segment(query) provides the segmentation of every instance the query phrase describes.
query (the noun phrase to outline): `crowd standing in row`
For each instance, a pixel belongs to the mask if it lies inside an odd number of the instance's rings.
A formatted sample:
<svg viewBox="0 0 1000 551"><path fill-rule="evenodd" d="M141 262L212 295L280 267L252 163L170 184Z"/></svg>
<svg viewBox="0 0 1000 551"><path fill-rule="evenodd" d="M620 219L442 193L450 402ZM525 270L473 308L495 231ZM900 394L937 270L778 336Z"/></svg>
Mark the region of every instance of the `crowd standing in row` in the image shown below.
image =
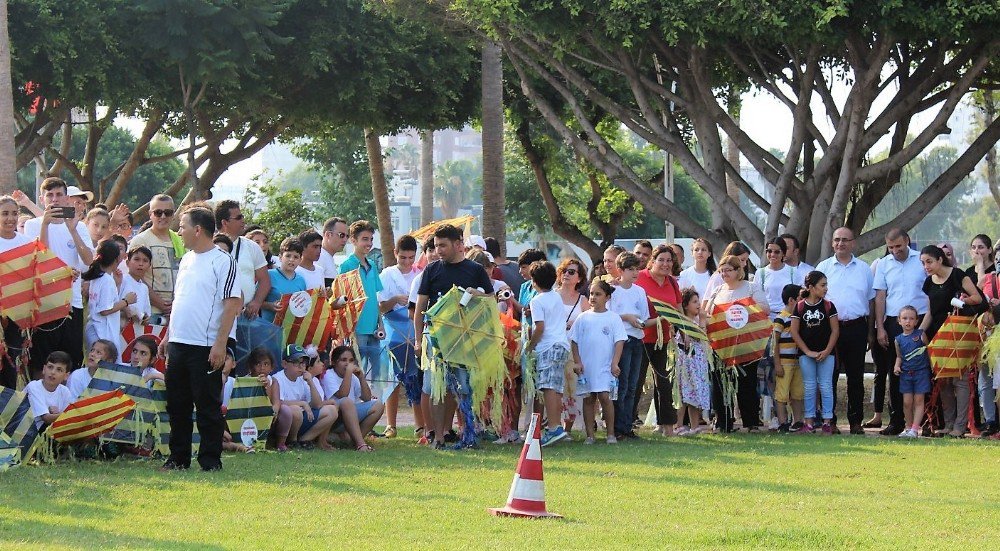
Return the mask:
<svg viewBox="0 0 1000 551"><path fill-rule="evenodd" d="M972 241L973 266L965 272L954 267L945 243L914 250L906 233L895 228L886 235L886 255L871 266L854 256L855 236L845 227L833 232L833 255L813 267L800 260L800 242L790 234L767 242L763 267L754 268L747 246L733 241L717 261L710 241L695 238L690 251L694 265L681 271L685 253L678 245L639 241L632 252L613 244L590 279L584 262L570 257L553 266L542 251L529 248L514 263L501 257L499 243L444 225L422 244L408 234L397 240L397 264L381 271L369 260L375 228L366 221L327 220L319 231L307 227L297 236L269 236L259 228L249 228L236 201L188 205L178 214L171 196L157 195L148 203L150 222L133 237L131 214L126 207L87 209L94 196L51 177L42 184L41 209L22 194L0 197L0 253L38 239L74 270L70 316L34 330L28 352L29 393L39 426L50 423L87 385L100 361L122 362L122 324L147 323L168 327L164 339L133 345L130 357L145 379L164 379L172 434L166 469L185 469L191 465L191 432L196 421L201 438L198 460L204 470L220 469L223 444L234 445L225 431L224 413L233 370L260 378L274 407L273 446L278 449L346 444L367 452L372 428L386 413L385 437L395 437L399 400L413 404L417 438L438 449L458 439L453 427L459 402L470 395L469 366L448 364L448 391L443 401L432 400L432 379L410 365L396 375L414 384L397 386L384 405L372 392L364 373L379 363L387 321L410 327L410 349L417 358L435 357L434 343L426 338L426 311L453 286L498 298L498 310L521 321L523 360L508 375L519 396L524 388L537 388L540 400L522 400L545 413L544 446L568 438L579 416L591 444L602 411L607 443L637 437L646 375L651 371L656 431L665 436L735 431L737 417L747 431L762 430L761 401L765 396L775 403L772 431L838 433L835 385L842 372L847 378L847 419L852 435L877 427L886 435L915 436L930 429L956 437L967 433L969 401L978 401L976 429L987 437L998 433L995 389L999 381L987 361L962 376L939 381L940 403L924 403L933 379L925 347L952 311L979 313L999 304L992 242L981 234ZM273 321L285 294L316 289L326 296L336 275L357 269L368 297L353 335L326 354L293 346L247 348L244 336L256 318ZM773 321L773 335L766 359L720 368L710 343L674 326L658 315L653 302L671 305L692 323L705 327L721 305L749 304ZM503 423L458 416L459 427L474 423L477 434L500 443L517 442L520 399ZM19 327L5 319L4 333L9 352L0 371L0 383L13 388L23 339ZM876 363L874 418L864 422L864 363L869 345ZM350 241L354 250L339 267L334 259ZM152 367L157 354L168 358L165 375ZM890 419L882 429L884 398L888 397ZM277 257L272 257L269 243L282 237ZM935 411L932 423L923 422L926 407Z"/></svg>

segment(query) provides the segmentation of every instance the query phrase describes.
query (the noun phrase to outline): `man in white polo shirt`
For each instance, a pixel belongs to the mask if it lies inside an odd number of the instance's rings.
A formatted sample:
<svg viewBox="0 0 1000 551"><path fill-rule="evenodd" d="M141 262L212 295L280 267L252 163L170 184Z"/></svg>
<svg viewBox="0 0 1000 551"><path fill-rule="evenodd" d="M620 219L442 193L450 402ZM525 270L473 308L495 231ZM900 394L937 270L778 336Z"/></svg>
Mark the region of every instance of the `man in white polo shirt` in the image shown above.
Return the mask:
<svg viewBox="0 0 1000 551"><path fill-rule="evenodd" d="M880 433L893 436L900 434L904 428L903 402L899 387L899 377L893 370L896 358L894 339L903 331L896 319L903 306L912 306L917 310L919 323L928 310L928 297L922 292L922 286L927 276L920 260L919 252L911 248L908 234L900 228L892 228L885 239L889 254L877 261L874 278L875 300L874 315L877 343L872 343L872 349L877 368L874 392L874 403L875 417L864 426L868 428L880 428L882 424L881 416L886 392L886 377L888 377L890 422Z"/></svg>
<svg viewBox="0 0 1000 551"><path fill-rule="evenodd" d="M69 353L73 361L72 369L79 367L83 360L83 332L84 322L82 284L79 273L87 269L93 260L94 248L82 219L86 214L85 209L75 208L72 217L62 218L64 207L73 208L73 200L67 195L69 187L61 178L49 177L44 180L40 187L45 211L40 217L29 220L25 223L24 235L29 238L37 238L51 250L74 271L71 302L71 317L66 320L57 320L41 326L33 334L30 356L30 374L34 380L39 377L46 358L50 352L60 350Z"/></svg>
<svg viewBox="0 0 1000 551"><path fill-rule="evenodd" d="M232 256L236 260L238 272L238 284L243 296L243 309L242 316L248 319L252 319L258 316L262 304L270 289L270 279L267 272L267 262L262 250L256 243L242 235L246 226L245 219L238 202L231 200L223 200L216 205L214 214L216 227L219 232L227 235L233 242Z"/></svg>
<svg viewBox="0 0 1000 551"><path fill-rule="evenodd" d="M170 454L160 470L177 470L190 468L193 423L192 414L196 411L200 440L198 461L203 471L222 470L221 455L225 422L221 412L223 383L220 371L226 359L227 349L235 343L235 317L242 307L241 292L237 283L237 266L233 257L214 246L215 218L210 208L205 203L188 206L182 213L179 233L188 252L181 259L174 291L173 309L169 320L167 346L161 345L161 352L166 351L168 366L166 373L166 405L171 429Z"/></svg>
<svg viewBox="0 0 1000 551"><path fill-rule="evenodd" d="M865 358L868 343L871 302L875 295L872 270L868 264L854 256L855 236L850 228L842 227L834 231L833 240L834 256L824 260L815 268L827 275L828 291L826 298L836 306L839 320L840 334L837 344L837 366L834 371L834 407L836 407L836 389L840 371L847 374L848 405L847 412L852 434L865 434L862 427L863 417L864 389L863 382ZM836 428L836 413L832 420Z"/></svg>

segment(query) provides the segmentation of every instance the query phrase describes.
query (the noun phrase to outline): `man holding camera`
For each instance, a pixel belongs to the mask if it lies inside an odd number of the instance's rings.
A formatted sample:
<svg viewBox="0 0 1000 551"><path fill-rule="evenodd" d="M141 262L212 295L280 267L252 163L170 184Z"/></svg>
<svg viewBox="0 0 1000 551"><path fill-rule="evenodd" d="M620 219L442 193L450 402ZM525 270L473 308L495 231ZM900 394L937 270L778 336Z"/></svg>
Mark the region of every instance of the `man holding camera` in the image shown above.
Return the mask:
<svg viewBox="0 0 1000 551"><path fill-rule="evenodd" d="M73 362L72 370L79 367L83 359L83 329L84 323L82 289L79 273L87 268L93 260L94 249L82 220L87 210L73 207L66 182L59 177L49 177L42 182L41 188L44 211L42 215L26 222L24 234L30 238L37 238L73 270L74 274L71 303L71 318L64 320L57 320L41 326L33 335L30 364L31 379L38 378L48 353L55 350L63 350L70 354ZM77 195L87 196L77 190Z"/></svg>

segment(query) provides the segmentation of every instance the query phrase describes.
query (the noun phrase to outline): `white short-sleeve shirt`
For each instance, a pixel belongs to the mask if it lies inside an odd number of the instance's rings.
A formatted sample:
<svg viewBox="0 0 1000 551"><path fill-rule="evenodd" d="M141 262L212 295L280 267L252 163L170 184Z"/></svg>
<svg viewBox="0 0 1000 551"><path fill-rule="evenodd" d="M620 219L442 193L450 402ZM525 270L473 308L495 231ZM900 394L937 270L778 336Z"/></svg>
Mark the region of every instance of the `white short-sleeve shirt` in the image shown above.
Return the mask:
<svg viewBox="0 0 1000 551"><path fill-rule="evenodd" d="M873 285L874 289L886 291L885 316L896 317L904 306L913 306L919 314L925 314L929 307L927 295L923 292L922 287L927 276L920 261L920 256L918 252L912 249L908 249L909 253L907 258L904 262L900 262L891 254L879 259L876 265Z"/></svg>
<svg viewBox="0 0 1000 551"><path fill-rule="evenodd" d="M231 255L236 259L238 271L238 287L242 291L243 305L248 304L254 297L257 285L255 274L255 270L267 267L267 261L259 245L246 237L240 236L234 243L234 248Z"/></svg>
<svg viewBox="0 0 1000 551"><path fill-rule="evenodd" d="M44 423L41 417L50 413L49 406L55 406L58 412L64 411L75 399L68 387L62 384L58 385L54 391L48 391L43 385L42 380L36 380L29 383L24 389L28 396L30 405L35 418L36 426L40 428Z"/></svg>
<svg viewBox="0 0 1000 551"><path fill-rule="evenodd" d="M187 252L182 259L179 268L169 329L169 342L200 346L212 346L220 329L223 310L223 301L229 298L239 298L241 292L236 281L237 275L236 263L230 255L213 247L204 253ZM229 337L235 339L236 326L233 322ZM259 247L251 241L250 243L260 252Z"/></svg>

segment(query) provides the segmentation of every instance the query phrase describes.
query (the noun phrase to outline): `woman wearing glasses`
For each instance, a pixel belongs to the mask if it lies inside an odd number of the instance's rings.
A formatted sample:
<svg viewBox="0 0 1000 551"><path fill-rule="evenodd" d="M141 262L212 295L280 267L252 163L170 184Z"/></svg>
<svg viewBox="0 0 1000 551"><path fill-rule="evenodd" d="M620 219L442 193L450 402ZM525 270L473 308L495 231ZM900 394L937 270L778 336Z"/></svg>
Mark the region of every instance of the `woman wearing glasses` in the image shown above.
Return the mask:
<svg viewBox="0 0 1000 551"><path fill-rule="evenodd" d="M581 313L591 308L588 298L582 294L587 282L587 270L579 259L572 258L566 258L558 265L556 272L556 289L564 305L566 326L567 332ZM563 403L562 422L566 431L570 433L577 416L582 412L576 397L576 385L577 377L574 371L575 366L571 354L567 361L566 372L566 387L563 396Z"/></svg>
<svg viewBox="0 0 1000 551"><path fill-rule="evenodd" d="M777 236L766 244L765 253L766 263L755 275L755 280L765 293L770 310L770 317L772 321L785 306L782 300L782 291L786 285L792 284L802 286L807 272L788 265L784 261L787 250L787 245L784 239Z"/></svg>

